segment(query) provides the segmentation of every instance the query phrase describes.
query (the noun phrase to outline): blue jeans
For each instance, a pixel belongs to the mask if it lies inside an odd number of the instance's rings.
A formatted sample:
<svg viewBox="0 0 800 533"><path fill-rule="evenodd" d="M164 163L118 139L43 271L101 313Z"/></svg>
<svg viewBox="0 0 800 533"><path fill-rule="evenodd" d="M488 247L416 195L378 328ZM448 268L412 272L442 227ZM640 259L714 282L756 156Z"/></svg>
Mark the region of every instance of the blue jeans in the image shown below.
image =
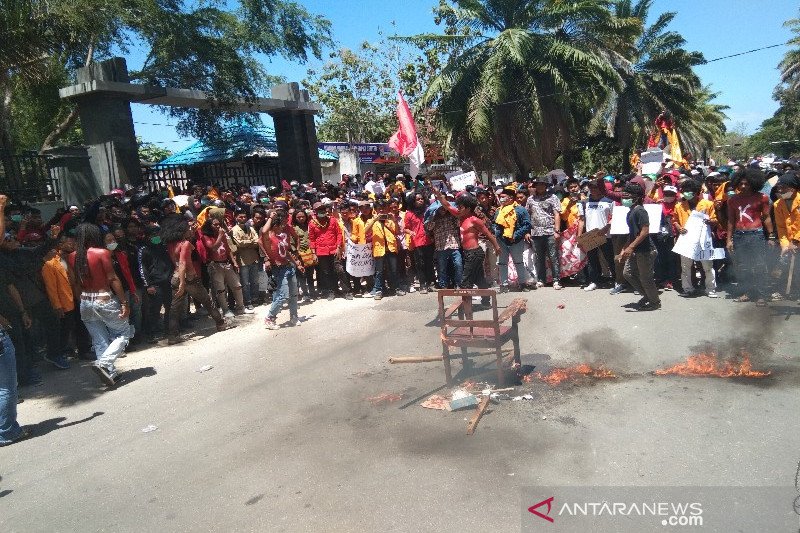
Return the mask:
<svg viewBox="0 0 800 533"><path fill-rule="evenodd" d="M285 266L273 266L271 271L277 282L277 289L273 292L271 305L268 313L268 317L274 320L277 316L281 309L284 301L288 298L289 302L290 319L298 319L298 292L296 272L293 266L283 265Z"/></svg>
<svg viewBox="0 0 800 533"><path fill-rule="evenodd" d="M0 445L9 444L19 437L22 431L17 421L17 379L15 349L8 334L0 329L0 342L2 346L0 353Z"/></svg>
<svg viewBox="0 0 800 533"><path fill-rule="evenodd" d="M500 278L500 286L508 286L509 282L508 277L508 262L510 257L514 264L517 272L519 286L528 283L528 273L524 266L523 258L523 254L526 244L524 240L511 245L507 244L501 237L498 241L500 248L500 253L498 259ZM536 274L539 275L538 269Z"/></svg>
<svg viewBox="0 0 800 533"><path fill-rule="evenodd" d="M258 295L258 274L261 268L261 264L257 262L250 265L239 266L239 276L242 287L244 304L247 306L251 306L253 302L253 296Z"/></svg>
<svg viewBox="0 0 800 533"><path fill-rule="evenodd" d="M119 319L121 308L119 301L114 297L103 299L87 299L81 298L80 307L80 315L91 337L94 350L97 357L96 364L105 368L113 376L117 374L113 363L123 352L128 343L132 328L127 319Z"/></svg>
<svg viewBox="0 0 800 533"><path fill-rule="evenodd" d="M372 292L373 293L383 292L389 285L393 289L397 289L397 255L394 253L386 252L384 256L374 258L374 265L375 269L374 284ZM387 281L387 287L384 286L384 278L383 273L384 267L384 263L387 263L389 274Z"/></svg>
<svg viewBox="0 0 800 533"><path fill-rule="evenodd" d="M448 250L440 250L436 251L436 256L438 271L438 284L440 288L446 288L451 285L454 287L459 287L461 283L463 275L463 264L460 250L446 249ZM453 278L450 277L450 270L451 266L453 270Z"/></svg>

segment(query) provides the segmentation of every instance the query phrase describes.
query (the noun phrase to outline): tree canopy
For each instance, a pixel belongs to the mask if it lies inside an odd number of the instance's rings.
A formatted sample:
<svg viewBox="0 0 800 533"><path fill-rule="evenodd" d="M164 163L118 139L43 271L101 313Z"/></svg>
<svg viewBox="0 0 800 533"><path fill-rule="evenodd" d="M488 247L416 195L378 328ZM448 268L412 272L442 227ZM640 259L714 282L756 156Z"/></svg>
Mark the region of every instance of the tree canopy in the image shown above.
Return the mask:
<svg viewBox="0 0 800 533"><path fill-rule="evenodd" d="M89 0L9 0L0 14L0 29L4 29L0 47L0 90L4 97L0 102L0 131L3 148L13 148L15 96L52 81L57 77L72 79L75 69L100 59L127 53L134 47L144 52L144 62L139 69L131 72L132 79L140 83L203 90L210 94L219 105L207 110L170 108L163 111L176 118L179 133L206 139L221 133L225 121L234 117L225 109L225 104L240 98L249 99L264 95L270 84L277 80L266 72L260 56L280 56L304 63L310 56L321 57L323 48L331 44L329 21L288 0L214 0L198 3L179 0L106 0L100 3ZM77 116L69 104L58 102L57 94L48 93L48 107L58 109L50 135L40 141L47 147L69 131Z"/></svg>

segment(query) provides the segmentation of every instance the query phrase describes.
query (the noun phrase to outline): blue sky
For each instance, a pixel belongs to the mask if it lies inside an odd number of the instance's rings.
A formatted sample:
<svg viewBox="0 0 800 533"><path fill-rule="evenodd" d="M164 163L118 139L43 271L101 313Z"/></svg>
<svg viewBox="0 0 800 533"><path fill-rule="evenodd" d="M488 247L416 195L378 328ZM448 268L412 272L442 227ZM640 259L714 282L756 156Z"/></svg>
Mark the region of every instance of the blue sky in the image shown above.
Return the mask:
<svg viewBox="0 0 800 533"><path fill-rule="evenodd" d="M688 49L702 52L708 60L787 41L792 35L782 24L785 20L799 16L797 0L654 0L653 17L664 11L675 11L677 15L671 28L686 37ZM720 94L718 102L730 106L728 128L744 123L749 132L755 131L763 120L772 116L777 106L771 95L780 78L777 66L788 47L782 46L697 67L697 71L704 83ZM380 33L406 35L436 31L431 11L439 0L408 0L386 3L373 0L297 0L312 12L325 15L332 23L333 38L342 46L354 47L365 40L377 42ZM133 113L137 135L173 151L179 150L191 143L193 139L181 139L170 125L170 120L153 106L134 104ZM265 65L271 74L281 75L290 81L302 81L307 70L315 61L305 65L274 58ZM137 66L137 53L128 57L132 67Z"/></svg>

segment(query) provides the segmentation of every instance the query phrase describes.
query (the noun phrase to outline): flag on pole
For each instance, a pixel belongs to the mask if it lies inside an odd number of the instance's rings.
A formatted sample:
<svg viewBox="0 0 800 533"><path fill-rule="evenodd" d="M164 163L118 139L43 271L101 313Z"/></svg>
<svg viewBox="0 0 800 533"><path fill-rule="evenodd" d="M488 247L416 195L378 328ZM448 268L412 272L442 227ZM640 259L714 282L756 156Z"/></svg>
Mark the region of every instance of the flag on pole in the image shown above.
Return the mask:
<svg viewBox="0 0 800 533"><path fill-rule="evenodd" d="M399 124L398 130L388 141L389 146L402 155L409 157L410 167L410 174L415 179L419 173L420 166L424 161L424 151L418 139L416 127L413 116L410 109L401 92L398 92L398 102L397 113Z"/></svg>

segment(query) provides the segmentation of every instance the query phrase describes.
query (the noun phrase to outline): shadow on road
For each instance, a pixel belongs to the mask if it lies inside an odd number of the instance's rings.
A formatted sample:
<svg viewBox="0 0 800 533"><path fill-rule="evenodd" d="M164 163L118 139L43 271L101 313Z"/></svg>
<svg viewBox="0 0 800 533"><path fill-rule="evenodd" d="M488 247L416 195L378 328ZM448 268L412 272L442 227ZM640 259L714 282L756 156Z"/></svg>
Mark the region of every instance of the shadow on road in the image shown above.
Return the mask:
<svg viewBox="0 0 800 533"><path fill-rule="evenodd" d="M66 417L59 417L53 418L39 422L38 423L26 426L31 432L31 438L37 438L48 434L53 431L86 422L104 414L104 412L100 411L94 413L86 418L62 424L60 423L66 421Z"/></svg>
<svg viewBox="0 0 800 533"><path fill-rule="evenodd" d="M21 397L26 398L46 399L51 398L55 400L58 407L73 406L93 399L108 391L107 387L103 385L92 370L90 364L79 366L73 364L72 369L61 371L43 369L44 382L41 386L20 388L19 392ZM124 371L121 375L122 379L116 388L127 386L142 378L157 375L154 367L143 367Z"/></svg>

